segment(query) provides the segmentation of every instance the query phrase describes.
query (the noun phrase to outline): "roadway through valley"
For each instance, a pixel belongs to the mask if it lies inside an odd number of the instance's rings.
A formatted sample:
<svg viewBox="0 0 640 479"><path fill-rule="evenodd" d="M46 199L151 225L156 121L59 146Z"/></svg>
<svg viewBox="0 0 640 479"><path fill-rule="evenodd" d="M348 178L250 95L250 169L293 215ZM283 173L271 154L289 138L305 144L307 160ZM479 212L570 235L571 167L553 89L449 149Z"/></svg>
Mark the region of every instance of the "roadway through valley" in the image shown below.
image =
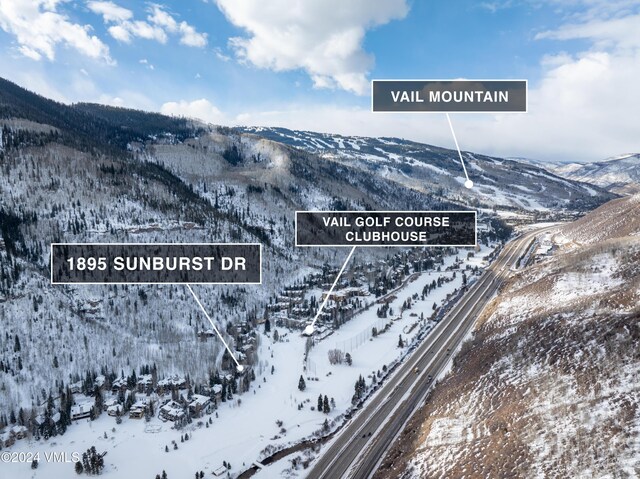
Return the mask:
<svg viewBox="0 0 640 479"><path fill-rule="evenodd" d="M362 408L320 455L307 477L311 479L334 479L343 478L366 479L374 473L386 452L412 415L424 401L437 376L449 362L453 353L465 337L482 311L509 275L512 265L525 253L533 238L545 230L538 230L523 235L508 243L494 261L420 344L410 356Z"/></svg>

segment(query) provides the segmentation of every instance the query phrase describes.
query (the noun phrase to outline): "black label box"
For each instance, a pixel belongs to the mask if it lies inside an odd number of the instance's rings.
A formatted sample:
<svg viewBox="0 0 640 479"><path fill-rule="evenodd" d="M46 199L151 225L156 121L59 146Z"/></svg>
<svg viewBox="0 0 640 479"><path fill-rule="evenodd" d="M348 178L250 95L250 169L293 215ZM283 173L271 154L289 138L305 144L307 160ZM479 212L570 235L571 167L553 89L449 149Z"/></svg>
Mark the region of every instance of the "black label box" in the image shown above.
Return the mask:
<svg viewBox="0 0 640 479"><path fill-rule="evenodd" d="M379 112L495 112L527 112L527 90L528 82L524 80L372 80L372 112Z"/></svg>
<svg viewBox="0 0 640 479"><path fill-rule="evenodd" d="M256 243L193 243L179 244L157 243L51 243L51 284L189 284L261 284L261 245Z"/></svg>
<svg viewBox="0 0 640 479"><path fill-rule="evenodd" d="M477 213L473 211L296 211L296 246L473 246L477 245Z"/></svg>

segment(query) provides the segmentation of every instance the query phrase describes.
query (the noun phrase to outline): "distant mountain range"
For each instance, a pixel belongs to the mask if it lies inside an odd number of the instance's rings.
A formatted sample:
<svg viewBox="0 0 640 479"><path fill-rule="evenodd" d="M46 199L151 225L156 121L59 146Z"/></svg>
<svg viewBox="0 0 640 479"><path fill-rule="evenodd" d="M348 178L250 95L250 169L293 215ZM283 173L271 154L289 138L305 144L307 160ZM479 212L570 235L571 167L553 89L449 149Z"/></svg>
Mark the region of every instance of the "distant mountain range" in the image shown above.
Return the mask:
<svg viewBox="0 0 640 479"><path fill-rule="evenodd" d="M547 168L560 176L577 181L592 183L610 191L620 194L631 194L640 192L640 153L621 155L620 156L597 162L584 164L578 163L574 163L550 165Z"/></svg>

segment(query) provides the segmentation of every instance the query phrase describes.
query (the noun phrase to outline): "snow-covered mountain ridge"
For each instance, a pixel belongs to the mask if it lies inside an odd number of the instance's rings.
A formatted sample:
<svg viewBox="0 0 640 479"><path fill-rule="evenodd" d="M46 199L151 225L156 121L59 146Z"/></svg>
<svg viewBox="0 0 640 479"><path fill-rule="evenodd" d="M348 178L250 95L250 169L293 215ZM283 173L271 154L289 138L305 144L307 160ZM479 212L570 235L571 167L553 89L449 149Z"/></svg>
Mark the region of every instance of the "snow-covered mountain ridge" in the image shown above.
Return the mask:
<svg viewBox="0 0 640 479"><path fill-rule="evenodd" d="M455 358L451 373L436 386L425 405L408 424L406 431L384 460L376 478L463 477L499 477L507 470L509 477L636 477L640 463L639 371L640 365L637 344L640 339L640 233L640 194L613 201L578 220L549 233L538 242L532 264L515 275L481 317L472 337Z"/></svg>
<svg viewBox="0 0 640 479"><path fill-rule="evenodd" d="M549 165L548 168L556 174L576 181L592 183L613 192L620 194L631 194L640 192L640 154L634 153L610 158L602 161L584 164L576 163Z"/></svg>
<svg viewBox="0 0 640 479"><path fill-rule="evenodd" d="M468 191L464 186L465 177L456 151L397 138L378 138L358 137L290 130L282 128L248 127L241 130L278 142L283 143L317 154L326 159L368 171L413 189L427 192L488 208L533 211L539 212L590 208L594 201L606 194L602 189L582 182L566 179L546 170L540 166L521 161L492 157L470 152L463 152L469 176L475 187Z"/></svg>

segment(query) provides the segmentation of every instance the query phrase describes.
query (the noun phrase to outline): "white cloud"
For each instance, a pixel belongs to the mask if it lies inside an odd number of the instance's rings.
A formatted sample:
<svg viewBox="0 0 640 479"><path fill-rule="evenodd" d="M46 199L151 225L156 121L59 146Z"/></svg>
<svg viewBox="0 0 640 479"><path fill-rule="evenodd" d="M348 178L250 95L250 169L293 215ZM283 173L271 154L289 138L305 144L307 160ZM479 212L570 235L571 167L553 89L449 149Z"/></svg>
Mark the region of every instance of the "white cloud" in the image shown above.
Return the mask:
<svg viewBox="0 0 640 479"><path fill-rule="evenodd" d="M535 39L549 39L562 40L585 39L595 42L595 48L606 49L610 48L619 49L629 48L634 49L640 48L640 14L634 14L619 18L592 20L584 23L572 24L567 24L556 30L542 32L536 35Z"/></svg>
<svg viewBox="0 0 640 479"><path fill-rule="evenodd" d="M179 28L181 36L180 41L181 44L192 47L199 47L201 48L207 46L207 34L197 32L193 26L189 25L185 22L181 22Z"/></svg>
<svg viewBox="0 0 640 479"><path fill-rule="evenodd" d="M228 62L231 58L223 52L223 50L219 47L217 47L213 49L213 51L216 57L220 60L224 62Z"/></svg>
<svg viewBox="0 0 640 479"><path fill-rule="evenodd" d="M230 45L241 60L259 67L280 71L303 69L309 74L317 88L339 88L359 94L365 94L369 89L367 75L373 65L373 57L364 51L362 45L367 29L387 23L392 20L404 18L408 11L407 0L354 0L347 2L343 0L272 0L267 2L260 0L216 0L219 7L233 25L246 29L250 37L235 37L230 39Z"/></svg>
<svg viewBox="0 0 640 479"><path fill-rule="evenodd" d="M195 28L184 21L179 22L160 5L152 3L148 8L148 15L146 21L140 20L133 20L133 12L110 1L91 1L86 4L91 11L102 16L105 24L109 25L108 30L111 36L118 41L124 43L129 43L136 37L156 41L163 44L167 42L168 34L178 35L180 44L192 47L204 47L207 43L207 34L198 32Z"/></svg>
<svg viewBox="0 0 640 479"><path fill-rule="evenodd" d="M91 26L74 23L65 14L58 11L58 6L63 0L12 0L0 2L0 28L10 34L15 36L18 46L18 51L25 56L34 60L40 60L44 57L51 61L55 59L57 45L61 45L71 48L88 57L105 61L110 64L114 63L110 56L108 46L101 41L97 36L90 34Z"/></svg>
<svg viewBox="0 0 640 479"><path fill-rule="evenodd" d="M133 13L128 9L121 7L110 1L91 1L87 3L88 8L95 13L102 15L106 23L107 22L123 22L129 20L133 17Z"/></svg>
<svg viewBox="0 0 640 479"><path fill-rule="evenodd" d="M146 59L141 59L140 58L139 63L143 65L148 69L153 71L154 69L155 71L155 66L152 64Z"/></svg>
<svg viewBox="0 0 640 479"><path fill-rule="evenodd" d="M169 32L180 35L180 43L187 46L196 47L204 47L207 43L207 33L198 33L195 28L184 21L178 22L159 5L153 4L150 8L150 13L148 20L152 23L164 29Z"/></svg>
<svg viewBox="0 0 640 479"><path fill-rule="evenodd" d="M149 40L154 40L162 44L167 43L167 36L163 29L154 26L142 21L128 21L122 23L110 26L108 29L109 34L115 39L123 43L130 43L133 37L137 37Z"/></svg>
<svg viewBox="0 0 640 479"><path fill-rule="evenodd" d="M579 22L573 16L568 23L556 30L540 34L537 41L560 41L580 39L590 42L583 51L570 53L562 50L545 56L540 61L541 80L529 85L529 113L515 114L451 115L461 149L502 156L522 156L545 160L595 161L622 153L639 151L637 128L640 120L640 93L637 88L640 59L640 43L637 14L631 12L621 16L618 11L613 17L603 13L598 21L596 14L584 15L585 21ZM373 114L365 108L348 109L343 106L317 105L294 105L274 111L259 112L249 111L235 117L235 124L275 126L366 136L396 136L454 148L444 115Z"/></svg>
<svg viewBox="0 0 640 479"><path fill-rule="evenodd" d="M181 116L198 119L207 122L216 124L225 123L225 118L221 111L208 100L203 98L189 102L190 101L181 100L177 102L168 102L163 104L161 108L161 113L174 116Z"/></svg>
<svg viewBox="0 0 640 479"><path fill-rule="evenodd" d="M549 161L596 161L622 153L639 151L637 128L640 121L640 94L637 88L640 59L640 44L636 49L612 47L606 51L596 48L574 55L566 53L545 57L542 62L543 78L537 86L529 89L529 113L511 114L451 115L461 149L499 156L526 157ZM373 114L366 108L346 108L342 105L292 105L273 111L249 111L236 116L232 123L246 125L279 126L340 134L371 136L395 136L451 148L455 147L444 114Z"/></svg>
<svg viewBox="0 0 640 479"><path fill-rule="evenodd" d="M543 32L537 35L538 41L583 39L591 42L587 50L572 54L565 52L545 56L542 60L543 77L539 85L530 91L529 113L525 115L497 116L490 122L473 127L474 143L489 148L489 141L482 141L483 135L491 135L495 140L495 147L505 154L517 154L510 142L518 144L524 154L545 159L597 160L619 153L638 151L637 125L640 120L640 94L637 89L640 60L640 15L627 11L609 12L605 1L590 0L595 12L590 10L582 14L583 22L570 21L556 30Z"/></svg>

